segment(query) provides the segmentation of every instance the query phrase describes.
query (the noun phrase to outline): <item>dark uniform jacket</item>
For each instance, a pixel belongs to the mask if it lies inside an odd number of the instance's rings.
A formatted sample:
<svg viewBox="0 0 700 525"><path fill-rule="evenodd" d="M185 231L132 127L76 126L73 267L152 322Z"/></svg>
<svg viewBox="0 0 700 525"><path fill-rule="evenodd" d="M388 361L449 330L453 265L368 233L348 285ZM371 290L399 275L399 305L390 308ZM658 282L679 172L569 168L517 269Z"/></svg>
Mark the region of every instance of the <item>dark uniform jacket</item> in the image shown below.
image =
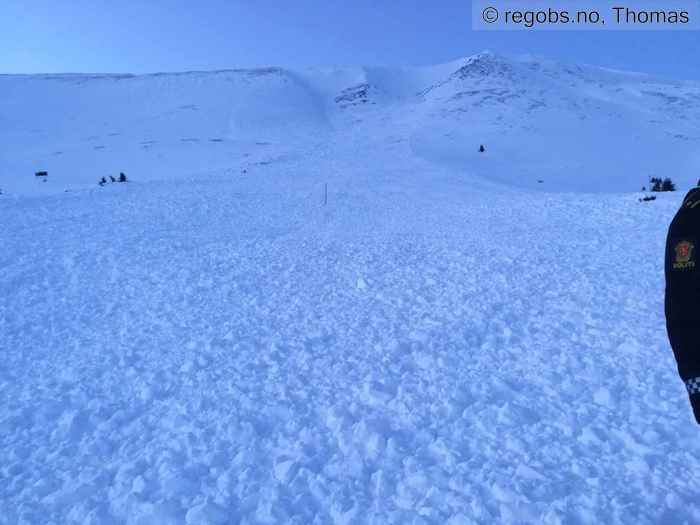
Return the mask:
<svg viewBox="0 0 700 525"><path fill-rule="evenodd" d="M677 362L679 374L686 386L696 420L700 425L700 262L698 258L700 254L700 187L691 190L686 196L681 207L676 214L669 228L665 252L665 276L666 280L665 303L665 313L668 336Z"/></svg>

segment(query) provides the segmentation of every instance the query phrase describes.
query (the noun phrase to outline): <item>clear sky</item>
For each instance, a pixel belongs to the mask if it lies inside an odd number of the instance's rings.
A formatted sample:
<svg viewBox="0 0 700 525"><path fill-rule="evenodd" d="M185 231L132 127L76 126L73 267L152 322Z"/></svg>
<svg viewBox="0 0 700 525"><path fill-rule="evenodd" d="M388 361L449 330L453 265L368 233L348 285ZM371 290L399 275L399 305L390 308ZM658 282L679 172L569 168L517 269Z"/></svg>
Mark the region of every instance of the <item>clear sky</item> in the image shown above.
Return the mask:
<svg viewBox="0 0 700 525"><path fill-rule="evenodd" d="M565 62L584 63L651 73L671 78L700 79L700 31L590 32L487 32L471 30L471 3L467 0L64 0L1 0L0 5L0 73L75 72L117 72L136 73L218 69L275 65L294 67L329 65L423 65L445 62L488 49L498 53L533 54Z"/></svg>

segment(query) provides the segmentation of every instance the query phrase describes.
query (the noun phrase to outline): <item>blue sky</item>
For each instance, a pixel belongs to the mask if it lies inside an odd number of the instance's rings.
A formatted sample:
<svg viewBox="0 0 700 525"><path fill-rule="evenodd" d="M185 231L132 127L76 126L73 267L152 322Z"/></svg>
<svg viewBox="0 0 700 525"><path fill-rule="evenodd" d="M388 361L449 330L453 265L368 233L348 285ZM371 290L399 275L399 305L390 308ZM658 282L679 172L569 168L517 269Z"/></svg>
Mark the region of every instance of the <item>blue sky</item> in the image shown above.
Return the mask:
<svg viewBox="0 0 700 525"><path fill-rule="evenodd" d="M3 0L0 15L0 73L75 72L149 72L217 69L274 65L297 67L325 65L420 65L440 63L488 49L500 53L527 53L572 63L584 63L652 73L671 78L700 79L700 31L671 32L484 32L471 30L471 5L469 1L370 0L122 0L118 2L107 0Z"/></svg>

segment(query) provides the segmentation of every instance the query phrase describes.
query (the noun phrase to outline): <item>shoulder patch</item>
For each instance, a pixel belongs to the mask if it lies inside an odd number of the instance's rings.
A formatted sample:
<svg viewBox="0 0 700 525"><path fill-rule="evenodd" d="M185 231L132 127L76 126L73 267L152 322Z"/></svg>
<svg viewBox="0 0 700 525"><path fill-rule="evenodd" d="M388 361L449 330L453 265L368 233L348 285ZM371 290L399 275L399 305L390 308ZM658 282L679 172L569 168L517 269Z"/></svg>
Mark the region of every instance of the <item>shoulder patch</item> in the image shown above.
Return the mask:
<svg viewBox="0 0 700 525"><path fill-rule="evenodd" d="M674 250L675 254L675 260L672 266L674 270L687 270L695 268L695 246L693 242L686 240L681 240L675 244Z"/></svg>

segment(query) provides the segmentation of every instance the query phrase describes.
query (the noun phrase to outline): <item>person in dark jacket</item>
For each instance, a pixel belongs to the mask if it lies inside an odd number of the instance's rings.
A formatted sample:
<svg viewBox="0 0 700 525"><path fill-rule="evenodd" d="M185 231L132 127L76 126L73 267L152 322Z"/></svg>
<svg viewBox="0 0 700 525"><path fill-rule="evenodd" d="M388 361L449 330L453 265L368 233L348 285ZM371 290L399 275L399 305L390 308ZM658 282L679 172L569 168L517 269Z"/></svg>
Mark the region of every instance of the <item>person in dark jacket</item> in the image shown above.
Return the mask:
<svg viewBox="0 0 700 525"><path fill-rule="evenodd" d="M689 191L671 223L667 237L665 255L665 314L668 337L678 366L679 375L685 384L696 421L700 425L700 329L700 263L698 259L700 255L700 186Z"/></svg>

